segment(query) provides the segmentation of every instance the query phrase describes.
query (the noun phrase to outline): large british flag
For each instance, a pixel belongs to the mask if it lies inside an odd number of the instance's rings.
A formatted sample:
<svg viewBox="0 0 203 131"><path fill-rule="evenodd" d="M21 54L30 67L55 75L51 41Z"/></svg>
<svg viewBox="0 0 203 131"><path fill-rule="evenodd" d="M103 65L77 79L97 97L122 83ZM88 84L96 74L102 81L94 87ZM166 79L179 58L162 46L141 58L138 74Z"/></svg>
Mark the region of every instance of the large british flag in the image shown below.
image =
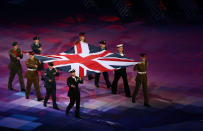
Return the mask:
<svg viewBox="0 0 203 131"><path fill-rule="evenodd" d="M72 69L76 69L76 75L82 77L87 75L93 73L105 72L110 71L124 67L125 67L137 64L139 62L134 61L134 60L123 57L116 53L112 53L106 50L102 50L100 47L96 47L87 43L81 41L76 44L69 50L65 51L65 52L54 55L36 55L36 58L41 60L44 63L53 62L55 68L67 72Z"/></svg>

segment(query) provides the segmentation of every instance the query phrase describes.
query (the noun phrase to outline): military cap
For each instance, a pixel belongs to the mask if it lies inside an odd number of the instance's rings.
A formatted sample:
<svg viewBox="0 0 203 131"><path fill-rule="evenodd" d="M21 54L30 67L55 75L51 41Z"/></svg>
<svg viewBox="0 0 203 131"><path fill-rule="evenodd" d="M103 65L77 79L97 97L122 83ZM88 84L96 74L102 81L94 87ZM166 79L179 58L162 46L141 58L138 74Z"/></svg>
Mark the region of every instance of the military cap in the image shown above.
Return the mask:
<svg viewBox="0 0 203 131"><path fill-rule="evenodd" d="M14 42L13 41L12 46L14 46L18 45L18 42Z"/></svg>
<svg viewBox="0 0 203 131"><path fill-rule="evenodd" d="M118 47L116 48L123 47L123 44L120 44L115 46Z"/></svg>
<svg viewBox="0 0 203 131"><path fill-rule="evenodd" d="M103 40L98 43L100 44L106 44L106 42L107 41Z"/></svg>
<svg viewBox="0 0 203 131"><path fill-rule="evenodd" d="M49 62L48 64L49 66L53 66L54 65L53 62Z"/></svg>
<svg viewBox="0 0 203 131"><path fill-rule="evenodd" d="M75 69L71 69L73 70L69 70L69 73L71 73L75 72Z"/></svg>
<svg viewBox="0 0 203 131"><path fill-rule="evenodd" d="M37 36L36 36L32 39L34 40L38 40L41 39Z"/></svg>
<svg viewBox="0 0 203 131"><path fill-rule="evenodd" d="M85 36L86 33L85 32L81 32L80 31L79 36Z"/></svg>

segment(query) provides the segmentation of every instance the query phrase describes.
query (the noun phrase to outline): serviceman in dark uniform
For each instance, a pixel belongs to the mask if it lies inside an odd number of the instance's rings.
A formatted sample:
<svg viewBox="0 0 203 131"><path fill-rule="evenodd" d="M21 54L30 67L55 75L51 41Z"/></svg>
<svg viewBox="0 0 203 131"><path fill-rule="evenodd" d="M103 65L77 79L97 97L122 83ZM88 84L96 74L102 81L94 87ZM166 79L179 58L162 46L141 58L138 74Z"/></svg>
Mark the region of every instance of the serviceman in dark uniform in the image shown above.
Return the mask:
<svg viewBox="0 0 203 131"><path fill-rule="evenodd" d="M48 63L48 67L50 67L46 70L45 75L45 81L46 95L44 101L44 105L46 108L48 100L51 94L52 97L53 107L53 108L59 110L59 109L56 103L56 85L55 76L59 76L59 74L57 70L57 68L56 70L53 66L53 64L52 62Z"/></svg>
<svg viewBox="0 0 203 131"><path fill-rule="evenodd" d="M44 99L41 96L39 85L39 78L37 70L38 66L42 63L37 59L35 58L34 53L32 50L30 53L29 51L29 54L30 58L26 60L27 71L25 75L25 78L27 78L26 93L26 99L29 99L29 95L31 88L32 84L34 84L35 92L36 90L37 100L40 101Z"/></svg>
<svg viewBox="0 0 203 131"><path fill-rule="evenodd" d="M83 80L75 75L75 71L74 69L70 71L71 75L67 80L67 84L69 87L68 95L70 98L70 102L66 109L66 115L68 115L70 110L74 105L75 102L76 104L76 106L75 117L80 118L81 118L79 112L80 114L80 91L78 85L79 83L83 83Z"/></svg>
<svg viewBox="0 0 203 131"><path fill-rule="evenodd" d="M146 60L146 54L144 53L142 53L140 54L141 60L142 61L134 66L134 71L139 71L137 72L136 81L136 85L135 89L133 93L132 100L133 103L135 103L135 98L137 95L140 87L142 84L144 99L144 106L149 107L150 107L148 98L147 93L147 76L146 72L148 64Z"/></svg>
<svg viewBox="0 0 203 131"><path fill-rule="evenodd" d="M111 82L110 84L108 72L103 72L103 75L108 89L109 88L111 87ZM98 87L99 87L99 82L100 74L102 73L96 73L95 76L95 86ZM100 41L99 44L100 42L100 46L101 50L106 50L106 41Z"/></svg>
<svg viewBox="0 0 203 131"><path fill-rule="evenodd" d="M12 85L13 80L17 72L19 78L21 89L21 91L25 91L25 87L22 73L22 67L20 62L21 61L19 60L23 58L23 54L20 48L18 48L18 44L17 42L13 42L12 45L13 47L10 51L9 49L10 62L8 68L9 66L10 74L8 84L8 88L9 90L13 90Z"/></svg>
<svg viewBox="0 0 203 131"><path fill-rule="evenodd" d="M35 54L41 54L42 48L41 42L40 44L39 42L39 38L40 37L36 36L33 38L34 42L31 46L32 50Z"/></svg>
<svg viewBox="0 0 203 131"><path fill-rule="evenodd" d="M117 85L120 78L121 76L123 80L125 93L126 97L131 97L131 95L128 83L127 77L126 68L120 68L122 69L115 70L113 83L112 84L112 94L117 94ZM117 44L118 53L121 57L125 57L125 55L123 49L123 44L119 44L118 46Z"/></svg>
<svg viewBox="0 0 203 131"><path fill-rule="evenodd" d="M34 42L31 46L32 50L35 54L41 54L42 50L42 46L40 42L39 44L39 39L41 39L37 36L36 36L33 38ZM44 70L43 63L41 63L38 67L38 69L36 70L40 71L41 75L41 79L44 80Z"/></svg>
<svg viewBox="0 0 203 131"><path fill-rule="evenodd" d="M87 33L83 32L80 32L79 35L79 40L77 40L75 44L76 44L81 41L86 42L85 35ZM88 76L88 80L92 80L94 78L91 74L89 75Z"/></svg>

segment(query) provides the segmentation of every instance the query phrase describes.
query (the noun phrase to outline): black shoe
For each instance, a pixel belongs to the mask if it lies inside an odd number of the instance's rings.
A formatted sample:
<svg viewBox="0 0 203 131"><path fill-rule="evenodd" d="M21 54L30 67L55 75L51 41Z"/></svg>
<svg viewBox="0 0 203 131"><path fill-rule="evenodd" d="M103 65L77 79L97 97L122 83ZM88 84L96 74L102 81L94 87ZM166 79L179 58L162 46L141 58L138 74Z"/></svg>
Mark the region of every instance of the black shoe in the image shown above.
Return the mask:
<svg viewBox="0 0 203 131"><path fill-rule="evenodd" d="M94 85L98 88L99 88L99 85L97 84Z"/></svg>
<svg viewBox="0 0 203 131"><path fill-rule="evenodd" d="M29 99L29 96L26 96L26 99Z"/></svg>
<svg viewBox="0 0 203 131"><path fill-rule="evenodd" d="M25 89L23 88L20 90L23 92L25 92Z"/></svg>
<svg viewBox="0 0 203 131"><path fill-rule="evenodd" d="M148 104L144 104L144 106L149 108L152 107Z"/></svg>
<svg viewBox="0 0 203 131"><path fill-rule="evenodd" d="M43 103L44 107L47 107L47 103L45 102Z"/></svg>
<svg viewBox="0 0 203 131"><path fill-rule="evenodd" d="M107 86L108 89L112 87L111 86Z"/></svg>
<svg viewBox="0 0 203 131"><path fill-rule="evenodd" d="M52 108L55 108L53 109L60 110L60 109L56 106Z"/></svg>
<svg viewBox="0 0 203 131"><path fill-rule="evenodd" d="M132 103L135 103L135 97L132 97Z"/></svg>
<svg viewBox="0 0 203 131"><path fill-rule="evenodd" d="M42 75L41 80L44 81L45 81L45 79Z"/></svg>
<svg viewBox="0 0 203 131"><path fill-rule="evenodd" d="M83 118L79 115L75 115L76 118L81 119Z"/></svg>
<svg viewBox="0 0 203 131"><path fill-rule="evenodd" d="M42 101L44 99L41 97L36 100L38 101Z"/></svg>
<svg viewBox="0 0 203 131"><path fill-rule="evenodd" d="M69 113L69 111L65 111L67 112L64 114L68 115Z"/></svg>
<svg viewBox="0 0 203 131"><path fill-rule="evenodd" d="M126 97L130 98L132 96L130 95L126 95Z"/></svg>
<svg viewBox="0 0 203 131"><path fill-rule="evenodd" d="M13 90L12 86L11 88L7 88L12 91Z"/></svg>
<svg viewBox="0 0 203 131"><path fill-rule="evenodd" d="M117 92L112 92L112 94L117 94Z"/></svg>

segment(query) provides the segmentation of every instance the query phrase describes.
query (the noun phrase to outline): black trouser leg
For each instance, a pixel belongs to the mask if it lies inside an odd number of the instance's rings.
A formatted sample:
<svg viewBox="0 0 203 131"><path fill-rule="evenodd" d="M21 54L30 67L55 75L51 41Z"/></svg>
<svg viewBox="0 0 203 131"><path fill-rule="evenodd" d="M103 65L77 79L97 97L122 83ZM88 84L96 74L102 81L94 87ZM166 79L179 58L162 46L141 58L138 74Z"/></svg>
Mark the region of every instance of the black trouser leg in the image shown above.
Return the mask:
<svg viewBox="0 0 203 131"><path fill-rule="evenodd" d="M88 80L92 80L93 78L92 74L88 75Z"/></svg>
<svg viewBox="0 0 203 131"><path fill-rule="evenodd" d="M96 73L95 76L95 86L97 86L98 88L99 84L100 73Z"/></svg>
<svg viewBox="0 0 203 131"><path fill-rule="evenodd" d="M12 83L15 76L17 72L15 70L11 69L10 70L10 74L8 84L8 88L11 89L12 87Z"/></svg>
<svg viewBox="0 0 203 131"><path fill-rule="evenodd" d="M108 72L103 72L103 75L108 89L109 88L111 87L111 82L110 84Z"/></svg>
<svg viewBox="0 0 203 131"><path fill-rule="evenodd" d="M18 75L21 88L21 90L26 88L25 87L23 76L22 73L22 69L18 69L17 72Z"/></svg>
<svg viewBox="0 0 203 131"><path fill-rule="evenodd" d="M44 104L46 104L47 103L51 93L51 89L48 87L46 87L46 95L44 100Z"/></svg>
<svg viewBox="0 0 203 131"><path fill-rule="evenodd" d="M127 75L126 71L123 75L122 73L122 77L124 85L125 94L126 96L130 96L131 95L128 83L127 76Z"/></svg>
<svg viewBox="0 0 203 131"><path fill-rule="evenodd" d="M51 93L52 95L53 107L57 107L56 100L56 88L53 88Z"/></svg>
<svg viewBox="0 0 203 131"><path fill-rule="evenodd" d="M78 116L79 116L80 110L80 94L79 92L76 98L76 108L75 115Z"/></svg>
<svg viewBox="0 0 203 131"><path fill-rule="evenodd" d="M141 83L141 81L140 80L136 80L136 84L135 89L133 93L133 96L131 97L135 98L137 96Z"/></svg>
<svg viewBox="0 0 203 131"><path fill-rule="evenodd" d="M76 98L74 97L70 97L70 102L66 109L66 113L67 115L72 107L73 107L76 100Z"/></svg>
<svg viewBox="0 0 203 131"><path fill-rule="evenodd" d="M116 93L117 92L117 88L118 80L120 79L121 75L119 72L118 74L115 70L114 78L112 86L112 93Z"/></svg>

